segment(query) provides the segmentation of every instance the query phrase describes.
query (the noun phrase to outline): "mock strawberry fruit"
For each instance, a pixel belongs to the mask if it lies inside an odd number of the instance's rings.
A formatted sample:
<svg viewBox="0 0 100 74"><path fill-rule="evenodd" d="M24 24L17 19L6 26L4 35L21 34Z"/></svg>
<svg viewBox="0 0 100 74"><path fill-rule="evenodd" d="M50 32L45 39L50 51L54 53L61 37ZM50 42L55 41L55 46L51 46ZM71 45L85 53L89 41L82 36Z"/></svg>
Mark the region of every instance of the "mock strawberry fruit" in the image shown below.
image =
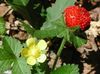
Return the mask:
<svg viewBox="0 0 100 74"><path fill-rule="evenodd" d="M68 27L74 27L78 26L83 30L85 30L86 27L90 25L91 17L90 19L90 14L89 13L85 8L77 6L71 6L67 7L64 11L64 18L65 22Z"/></svg>

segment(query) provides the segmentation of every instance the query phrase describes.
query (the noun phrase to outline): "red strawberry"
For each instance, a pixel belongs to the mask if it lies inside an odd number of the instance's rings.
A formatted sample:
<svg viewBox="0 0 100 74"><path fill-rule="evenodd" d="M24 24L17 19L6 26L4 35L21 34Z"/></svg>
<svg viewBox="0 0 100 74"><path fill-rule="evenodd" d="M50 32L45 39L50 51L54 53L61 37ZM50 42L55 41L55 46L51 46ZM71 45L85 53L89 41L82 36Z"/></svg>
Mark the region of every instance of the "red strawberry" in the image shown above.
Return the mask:
<svg viewBox="0 0 100 74"><path fill-rule="evenodd" d="M74 27L78 26L83 30L88 26L90 25L91 17L90 19L90 14L89 13L85 8L77 6L70 6L64 10L64 19L66 23L67 26L70 27Z"/></svg>

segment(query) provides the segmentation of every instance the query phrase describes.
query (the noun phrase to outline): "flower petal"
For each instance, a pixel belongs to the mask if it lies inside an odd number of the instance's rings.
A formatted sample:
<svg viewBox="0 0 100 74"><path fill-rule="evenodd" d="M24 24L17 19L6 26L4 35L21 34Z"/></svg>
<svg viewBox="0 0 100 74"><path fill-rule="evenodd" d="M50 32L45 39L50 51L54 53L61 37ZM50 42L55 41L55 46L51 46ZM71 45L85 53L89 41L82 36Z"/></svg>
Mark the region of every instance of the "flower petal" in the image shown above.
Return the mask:
<svg viewBox="0 0 100 74"><path fill-rule="evenodd" d="M28 57L29 56L28 53L28 48L23 48L21 54L23 57Z"/></svg>
<svg viewBox="0 0 100 74"><path fill-rule="evenodd" d="M37 47L41 50L42 50L46 49L47 45L46 41L44 40L40 40L37 45Z"/></svg>
<svg viewBox="0 0 100 74"><path fill-rule="evenodd" d="M30 65L35 65L36 63L36 59L32 56L31 56L27 58L27 63Z"/></svg>
<svg viewBox="0 0 100 74"><path fill-rule="evenodd" d="M43 63L46 59L47 58L45 54L40 54L42 55L38 58L37 59L38 62Z"/></svg>
<svg viewBox="0 0 100 74"><path fill-rule="evenodd" d="M37 39L35 38L30 38L26 40L26 44L28 47L32 45L35 45L37 41Z"/></svg>

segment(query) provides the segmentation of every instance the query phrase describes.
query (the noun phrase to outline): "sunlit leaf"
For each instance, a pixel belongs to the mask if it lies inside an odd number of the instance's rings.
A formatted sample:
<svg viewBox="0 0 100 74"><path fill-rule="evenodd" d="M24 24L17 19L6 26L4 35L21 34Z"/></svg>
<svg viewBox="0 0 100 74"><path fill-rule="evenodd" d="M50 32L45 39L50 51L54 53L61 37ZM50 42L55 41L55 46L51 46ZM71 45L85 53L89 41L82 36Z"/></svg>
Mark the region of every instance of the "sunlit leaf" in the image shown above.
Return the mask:
<svg viewBox="0 0 100 74"><path fill-rule="evenodd" d="M66 31L66 27L63 21L64 21L62 16L57 20L56 20L53 22L48 22L50 21L45 22L41 28L41 30L37 30L34 32L34 36L41 38L52 37L54 37L58 35L64 31L65 29Z"/></svg>
<svg viewBox="0 0 100 74"><path fill-rule="evenodd" d="M11 68L12 60L13 59L8 59L10 60L3 60L1 61L0 59L0 74L3 74L3 72Z"/></svg>
<svg viewBox="0 0 100 74"><path fill-rule="evenodd" d="M26 62L23 58L18 58L18 59L14 61L14 63L12 71L13 74L31 74L30 68L29 67Z"/></svg>
<svg viewBox="0 0 100 74"><path fill-rule="evenodd" d="M22 46L20 42L19 40L18 42L18 40L11 37L4 37L3 42L4 49L8 51L8 53L12 53L17 57L19 57L20 52L22 48Z"/></svg>
<svg viewBox="0 0 100 74"><path fill-rule="evenodd" d="M55 4L52 4L52 7L49 7L47 10L47 20L52 21L56 20L62 16L63 12L66 7L74 4L74 0L69 0L71 1L67 0L56 0Z"/></svg>

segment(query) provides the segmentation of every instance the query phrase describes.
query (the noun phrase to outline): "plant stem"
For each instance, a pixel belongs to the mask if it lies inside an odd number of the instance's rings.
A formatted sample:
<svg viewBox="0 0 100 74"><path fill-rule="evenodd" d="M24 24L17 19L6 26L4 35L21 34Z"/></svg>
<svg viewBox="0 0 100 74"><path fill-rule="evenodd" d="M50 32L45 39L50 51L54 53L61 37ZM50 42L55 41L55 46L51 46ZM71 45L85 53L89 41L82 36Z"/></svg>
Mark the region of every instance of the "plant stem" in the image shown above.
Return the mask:
<svg viewBox="0 0 100 74"><path fill-rule="evenodd" d="M54 62L52 70L55 69L58 58L60 56L63 49L66 42L66 38L64 37L58 50L56 58Z"/></svg>

